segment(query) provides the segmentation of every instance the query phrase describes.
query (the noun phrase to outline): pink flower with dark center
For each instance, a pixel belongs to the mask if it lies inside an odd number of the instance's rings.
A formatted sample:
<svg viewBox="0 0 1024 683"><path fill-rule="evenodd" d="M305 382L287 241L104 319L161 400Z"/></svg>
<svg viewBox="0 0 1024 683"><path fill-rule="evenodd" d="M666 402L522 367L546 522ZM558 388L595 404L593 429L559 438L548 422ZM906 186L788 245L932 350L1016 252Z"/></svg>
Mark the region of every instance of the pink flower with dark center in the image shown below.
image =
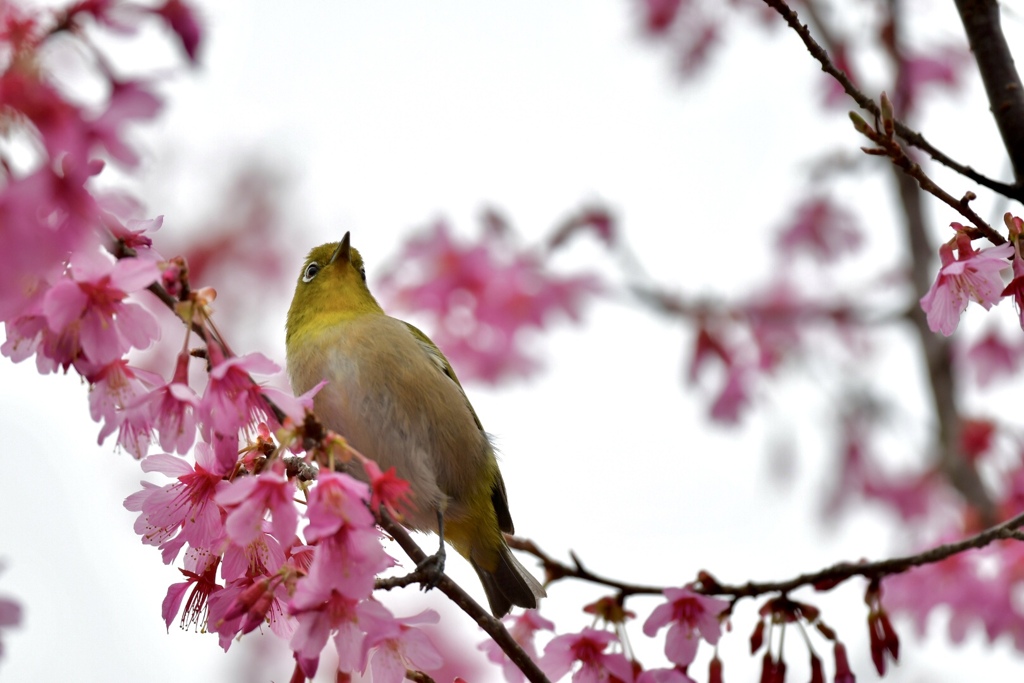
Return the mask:
<svg viewBox="0 0 1024 683"><path fill-rule="evenodd" d="M321 474L310 494L307 515L309 523L304 532L307 541L317 547L307 575L298 582L293 603L300 607L307 607L326 600L333 590L349 598L360 599L367 597L372 591L376 574L393 565L393 560L383 550L373 516L366 505L370 495L366 485L346 475L327 472Z"/></svg>
<svg viewBox="0 0 1024 683"><path fill-rule="evenodd" d="M226 582L249 576L273 575L281 571L288 561L285 550L287 546L278 542L276 538L265 531L261 531L253 541L246 545L228 544L224 550L221 565L221 576ZM300 568L304 572L306 568Z"/></svg>
<svg viewBox="0 0 1024 683"><path fill-rule="evenodd" d="M609 645L619 641L614 633L586 628L579 633L557 636L548 643L538 664L552 681L560 679L572 669L576 662L580 662L581 667L573 676L573 682L607 683L614 678L625 683L632 683L634 677L632 665L623 654L605 652Z"/></svg>
<svg viewBox="0 0 1024 683"><path fill-rule="evenodd" d="M956 330L961 315L971 299L988 309L998 301L1004 289L1000 273L1010 265L1006 260L1013 254L1014 248L1010 243L978 251L974 250L969 237L959 231L955 239L957 257L953 255L953 246L948 243L941 245L939 252L942 265L933 285L920 301L931 330L949 336ZM954 228L963 229L959 224L953 223Z"/></svg>
<svg viewBox="0 0 1024 683"><path fill-rule="evenodd" d="M210 550L219 548L224 537L223 511L215 502L215 494L228 484L222 479L226 471L218 469L216 456L209 444L201 443L196 446L196 463L194 467L183 459L167 454L148 456L141 464L145 472L158 471L178 481L161 487L143 480L143 490L127 497L124 504L127 509L141 513L135 523L135 530L146 544L159 546L162 550L164 562L170 564L186 541L194 548Z"/></svg>
<svg viewBox="0 0 1024 683"><path fill-rule="evenodd" d="M298 523L298 513L294 499L296 492L295 482L284 475L284 463L278 459L272 467L257 476L238 478L219 490L215 498L216 502L228 512L225 527L228 536L233 543L242 546L252 543L262 531L267 512L272 515L271 530L275 538L283 545L290 545L295 536Z"/></svg>
<svg viewBox="0 0 1024 683"><path fill-rule="evenodd" d="M160 336L160 331L154 316L139 304L126 300L129 293L144 288L160 277L159 268L151 261L129 258L112 262L100 257L84 259L71 267L71 275L56 282L43 298L42 311L52 332L66 338L70 345L61 361L79 363L81 356L94 365L103 365L119 358L132 348L143 349Z"/></svg>
<svg viewBox="0 0 1024 683"><path fill-rule="evenodd" d="M338 659L338 671L345 673L361 672L366 668L367 657L365 629L360 622L360 618L375 601L369 600L360 602L333 591L326 599L319 603L298 607L292 604L291 613L295 617L297 624L289 644L300 668L307 678L313 679L318 668L320 655L329 639L333 637Z"/></svg>
<svg viewBox="0 0 1024 683"><path fill-rule="evenodd" d="M670 625L666 638L665 653L670 661L681 666L687 666L694 660L699 642L702 638L713 645L717 643L721 633L719 615L729 607L728 601L698 594L688 588L668 588L663 591L669 602L656 607L644 624L643 631L648 637L654 637L663 626Z"/></svg>
<svg viewBox="0 0 1024 683"><path fill-rule="evenodd" d="M207 347L212 365L207 386L200 403L202 436L209 441L214 434L233 439L241 429L252 430L256 424L266 418L267 406L262 394L262 387L253 380L250 373L269 375L277 372L281 369L263 354L252 353L239 357L225 358L216 344L212 344Z"/></svg>
<svg viewBox="0 0 1024 683"><path fill-rule="evenodd" d="M188 384L188 365L190 358L187 353L183 352L178 355L174 374L171 381L156 388L140 400L152 416L152 424L157 433L160 445L165 451L185 455L194 443L196 432L196 412L199 406L199 397Z"/></svg>
<svg viewBox="0 0 1024 683"><path fill-rule="evenodd" d="M246 634L267 623L279 638L287 640L294 634L295 621L287 615L286 606L288 595L282 576L251 576L228 581L223 589L212 594L209 599L208 629L219 634L221 647L226 651L238 635Z"/></svg>
<svg viewBox="0 0 1024 683"><path fill-rule="evenodd" d="M129 366L126 359L120 359L84 373L90 384L89 403L93 420L104 423L97 441L101 444L115 430L120 430L118 443L138 459L146 455L150 444L152 424L149 412L138 407L138 399L148 393L148 387L161 380L157 375Z"/></svg>
<svg viewBox="0 0 1024 683"><path fill-rule="evenodd" d="M364 647L369 654L369 666L373 682L378 683L401 683L405 678L407 669L430 671L443 665L443 659L426 635L416 627L422 624L436 624L440 617L434 610L426 610L414 616L396 618L382 605L375 601L367 601L360 608L360 623L367 630Z"/></svg>
<svg viewBox="0 0 1024 683"><path fill-rule="evenodd" d="M209 597L224 587L216 583L217 557L191 551L186 557L186 568L178 570L187 578L185 582L173 584L169 587L162 606L162 613L168 630L179 610L186 593L189 593L179 622L182 629L194 628L198 631L206 631Z"/></svg>

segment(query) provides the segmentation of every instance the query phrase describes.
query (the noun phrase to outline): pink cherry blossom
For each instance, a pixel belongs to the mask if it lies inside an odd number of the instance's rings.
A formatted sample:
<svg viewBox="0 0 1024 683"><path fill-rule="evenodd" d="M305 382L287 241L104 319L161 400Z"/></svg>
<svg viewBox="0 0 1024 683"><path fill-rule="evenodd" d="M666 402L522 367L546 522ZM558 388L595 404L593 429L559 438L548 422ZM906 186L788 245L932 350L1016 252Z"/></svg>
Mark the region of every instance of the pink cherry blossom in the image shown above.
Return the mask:
<svg viewBox="0 0 1024 683"><path fill-rule="evenodd" d="M238 635L246 634L267 623L278 638L288 640L293 634L296 622L287 615L287 589L281 576L256 575L238 578L227 582L223 589L209 596L208 629L219 634L221 647L226 651Z"/></svg>
<svg viewBox="0 0 1024 683"><path fill-rule="evenodd" d="M165 563L170 563L186 541L193 547L209 550L219 548L224 536L223 510L215 503L215 494L227 485L223 478L225 471L218 468L218 459L209 444L201 443L196 446L196 464L193 466L183 459L167 454L150 455L141 462L145 472L157 471L177 481L161 487L146 481L142 482L143 490L127 497L124 503L126 509L140 513L135 524L135 530L146 544L160 546Z"/></svg>
<svg viewBox="0 0 1024 683"><path fill-rule="evenodd" d="M249 544L242 546L232 543L224 549L221 565L221 576L226 581L231 581L248 576L272 575L279 572L290 561L286 550L289 546L283 544L264 530L258 533Z"/></svg>
<svg viewBox="0 0 1024 683"><path fill-rule="evenodd" d="M940 247L941 268L932 286L920 302L931 330L949 336L956 330L961 315L971 299L988 309L998 301L1004 288L1000 273L1011 265L1006 261L1013 253L1014 247L1009 243L975 252L968 236L959 231L955 239L957 257L953 253L954 247L947 243Z"/></svg>
<svg viewBox="0 0 1024 683"><path fill-rule="evenodd" d="M643 633L652 638L665 624L670 626L666 637L665 652L669 660L678 665L687 666L694 660L700 639L703 639L713 645L717 643L722 631L718 616L729 607L728 601L698 594L688 588L668 588L663 592L669 601L657 607L643 625Z"/></svg>
<svg viewBox="0 0 1024 683"><path fill-rule="evenodd" d="M188 384L188 366L190 358L187 353L183 352L178 355L174 374L170 382L161 385L144 396L140 398L140 403L151 417L153 427L157 433L161 448L168 452L186 454L194 443L196 432L196 414L199 404L199 397Z"/></svg>
<svg viewBox="0 0 1024 683"><path fill-rule="evenodd" d="M566 634L553 638L547 645L538 665L552 681L560 679L573 668L576 662L580 662L581 666L573 675L573 683L608 683L614 677L625 683L630 683L634 680L633 667L623 654L605 652L609 645L619 641L614 633L585 627L580 633Z"/></svg>
<svg viewBox="0 0 1024 683"><path fill-rule="evenodd" d="M97 257L84 259L72 265L70 276L61 279L52 286L43 299L42 310L51 331L68 339L69 347L66 352L71 357L58 360L79 363L82 358L95 365L103 365L119 358L132 348L143 349L159 336L159 328L153 315L139 304L125 299L129 293L146 287L159 277L159 269L154 262L137 259L123 259L115 261Z"/></svg>
<svg viewBox="0 0 1024 683"><path fill-rule="evenodd" d="M149 387L159 381L159 377L151 373L129 366L126 359L119 359L87 372L85 376L90 385L89 401L91 418L104 424L97 439L100 444L115 430L120 430L118 444L126 449L137 459L146 455L151 441L151 422L149 412L138 407L138 399L148 393Z"/></svg>
<svg viewBox="0 0 1024 683"><path fill-rule="evenodd" d="M411 490L409 483L397 476L395 466L390 467L386 472L382 472L375 461L367 459L361 463L370 481L371 497L370 504L371 510L378 510L382 505L393 514L405 509L410 502Z"/></svg>
<svg viewBox="0 0 1024 683"><path fill-rule="evenodd" d="M365 669L367 661L366 634L360 619L377 605L373 599L360 602L333 591L324 601L302 607L293 606L291 612L296 620L296 628L289 642L299 666L306 677L312 679L316 674L321 653L329 639L333 637L338 659L338 671L346 673L361 672Z"/></svg>
<svg viewBox="0 0 1024 683"><path fill-rule="evenodd" d="M188 598L181 616L180 627L183 629L194 628L198 631L206 630L209 596L224 588L216 583L216 572L218 564L218 557L193 551L186 555L186 568L178 570L187 578L184 582L170 585L162 604L162 614L168 629L177 614L187 592Z"/></svg>
<svg viewBox="0 0 1024 683"><path fill-rule="evenodd" d="M407 669L430 671L443 665L443 659L427 636L416 627L422 624L436 624L440 617L434 610L426 610L414 616L396 618L382 605L375 601L367 601L361 611L360 622L366 629L365 649L369 652L369 666L374 683L402 683Z"/></svg>
<svg viewBox="0 0 1024 683"><path fill-rule="evenodd" d="M541 630L554 631L554 624L540 615L538 610L525 610L520 614L507 616L502 620L507 626L510 634L532 660L538 661L535 639L536 633ZM501 665L504 677L510 683L522 683L525 679L524 674L508 657L498 644L493 639L488 639L479 645L479 649L485 652L491 662Z"/></svg>
<svg viewBox="0 0 1024 683"><path fill-rule="evenodd" d="M215 343L207 347L212 365L207 386L200 402L202 436L209 440L216 434L225 437L234 437L241 429L250 430L267 415L267 405L262 396L262 388L252 378L250 373L269 375L277 372L281 369L263 354L252 353L239 357L225 358Z"/></svg>
<svg viewBox="0 0 1024 683"><path fill-rule="evenodd" d="M310 493L307 514L309 523L304 532L307 541L317 545L307 576L298 581L293 603L300 608L306 608L326 600L333 590L349 598L358 599L367 597L372 591L376 574L394 563L383 550L373 516L366 505L369 499L369 492L365 484L358 482L347 475L328 472L320 474L316 485Z"/></svg>
<svg viewBox="0 0 1024 683"><path fill-rule="evenodd" d="M273 386L262 386L262 392L265 398L270 401L286 415L293 423L300 424L304 421L307 412L313 412L313 400L316 395L329 381L323 380L300 396L294 396L290 391L284 391Z"/></svg>
<svg viewBox="0 0 1024 683"><path fill-rule="evenodd" d="M219 491L215 498L216 502L228 512L225 527L228 536L233 543L244 546L254 541L262 531L266 515L269 511L272 518L271 529L275 538L282 544L290 544L295 535L298 523L298 513L294 499L296 492L295 483L284 474L284 463L278 459L274 465L257 476L237 478Z"/></svg>

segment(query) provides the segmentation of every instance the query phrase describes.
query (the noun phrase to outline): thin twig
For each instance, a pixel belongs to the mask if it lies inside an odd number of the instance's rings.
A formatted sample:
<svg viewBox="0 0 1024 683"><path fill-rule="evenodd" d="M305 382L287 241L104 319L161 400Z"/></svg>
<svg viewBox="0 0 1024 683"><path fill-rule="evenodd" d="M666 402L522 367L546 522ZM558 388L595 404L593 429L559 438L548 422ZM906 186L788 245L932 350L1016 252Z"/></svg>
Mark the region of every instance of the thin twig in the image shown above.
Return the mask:
<svg viewBox="0 0 1024 683"><path fill-rule="evenodd" d="M917 567L936 563L963 552L984 547L998 540L1022 540L1024 536L1018 529L1024 525L1024 512L1002 523L960 541L941 545L915 554L872 562L841 562L817 571L803 574L787 580L771 582L749 582L736 585L722 584L706 572L701 572L692 589L702 594L729 596L735 600L773 593L785 594L802 587L813 586L819 590L829 590L857 575L874 581ZM551 557L529 539L509 537L509 546L530 553L542 561L546 571L548 583L567 578L573 578L613 588L623 596L639 594L661 594L665 587L628 583L600 576L584 568L576 555L571 553L573 565L566 564Z"/></svg>
<svg viewBox="0 0 1024 683"><path fill-rule="evenodd" d="M880 116L880 108L873 100L858 89L844 72L834 65L825 49L815 41L806 25L801 23L797 14L782 0L762 0L770 7L776 10L801 39L810 53L821 65L822 70L834 78L858 105L875 117ZM895 120L895 133L908 144L925 152L934 160L979 184L1003 195L1024 202L1024 187L1009 184L989 178L975 171L971 167L959 163L929 143L922 134L911 129L901 121Z"/></svg>

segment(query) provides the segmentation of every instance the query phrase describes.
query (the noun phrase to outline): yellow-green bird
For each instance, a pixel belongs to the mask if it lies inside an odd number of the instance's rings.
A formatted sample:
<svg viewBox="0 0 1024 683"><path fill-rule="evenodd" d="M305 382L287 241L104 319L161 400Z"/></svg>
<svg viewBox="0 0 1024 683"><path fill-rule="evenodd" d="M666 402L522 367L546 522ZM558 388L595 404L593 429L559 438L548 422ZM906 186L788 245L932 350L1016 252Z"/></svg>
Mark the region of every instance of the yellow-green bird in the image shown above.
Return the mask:
<svg viewBox="0 0 1024 683"><path fill-rule="evenodd" d="M386 469L392 466L411 485L413 507L402 521L412 529L437 532L443 541L436 556L443 566L443 542L447 541L472 564L482 583L493 615L505 616L513 605L534 609L545 590L511 553L501 532L514 533L504 484L491 443L445 356L427 336L410 324L386 315L367 287L362 257L351 245L348 232L341 241L314 247L304 262L288 314L286 336L288 370L295 393L304 393L325 378L329 381L314 399L315 412L325 425L345 437L350 445Z"/></svg>

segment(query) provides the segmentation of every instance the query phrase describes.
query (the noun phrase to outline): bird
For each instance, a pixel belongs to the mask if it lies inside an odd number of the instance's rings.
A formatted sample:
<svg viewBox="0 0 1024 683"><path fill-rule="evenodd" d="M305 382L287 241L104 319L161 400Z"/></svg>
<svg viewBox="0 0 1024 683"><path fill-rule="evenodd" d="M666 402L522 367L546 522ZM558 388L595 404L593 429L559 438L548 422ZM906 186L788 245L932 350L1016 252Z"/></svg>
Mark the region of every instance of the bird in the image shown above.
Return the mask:
<svg viewBox="0 0 1024 683"><path fill-rule="evenodd" d="M375 461L384 470L394 466L397 475L408 482L413 500L400 521L410 529L439 534L439 551L432 556L439 577L445 562L445 541L470 562L481 582L492 614L499 619L515 606L532 609L546 593L541 584L513 555L502 533L514 533L506 491L493 446L446 356L426 335L411 324L387 315L368 289L362 255L350 244L349 231L342 240L312 248L302 266L287 316L286 329L287 370L297 396L328 380L314 398L314 413L326 427L343 436L352 448Z"/></svg>

